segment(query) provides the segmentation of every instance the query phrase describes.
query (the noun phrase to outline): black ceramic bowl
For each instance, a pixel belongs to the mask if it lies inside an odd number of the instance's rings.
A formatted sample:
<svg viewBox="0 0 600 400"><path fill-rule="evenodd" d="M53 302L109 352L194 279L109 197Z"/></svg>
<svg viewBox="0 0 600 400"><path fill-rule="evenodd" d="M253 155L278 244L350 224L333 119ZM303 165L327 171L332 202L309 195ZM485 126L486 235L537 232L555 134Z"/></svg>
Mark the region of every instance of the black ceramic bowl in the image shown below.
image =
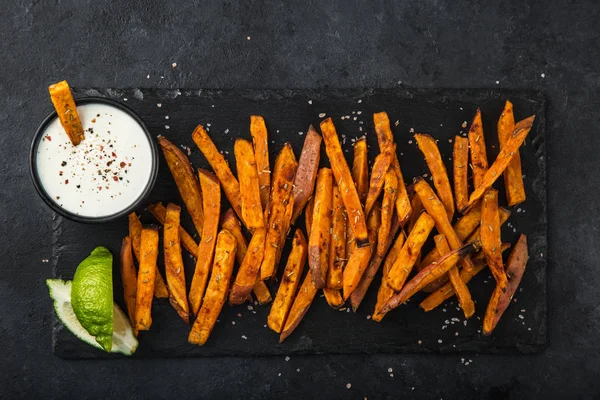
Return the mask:
<svg viewBox="0 0 600 400"><path fill-rule="evenodd" d="M40 180L37 169L37 151L44 132L50 122L57 118L57 114L55 110L47 116L38 128L33 139L30 149L29 160L31 177L34 185L39 195L50 208L57 213L71 220L82 223L102 223L114 220L127 215L143 203L153 188L157 177L159 166L159 158L157 145L143 121L135 112L128 107L116 101L109 99L97 97L89 97L85 98L75 99L76 105L80 105L94 103L100 103L115 107L130 115L140 126L147 137L150 144L152 163L150 177L146 186L139 197L124 209L111 215L96 217L81 216L73 213L59 206L48 194L44 188Z"/></svg>

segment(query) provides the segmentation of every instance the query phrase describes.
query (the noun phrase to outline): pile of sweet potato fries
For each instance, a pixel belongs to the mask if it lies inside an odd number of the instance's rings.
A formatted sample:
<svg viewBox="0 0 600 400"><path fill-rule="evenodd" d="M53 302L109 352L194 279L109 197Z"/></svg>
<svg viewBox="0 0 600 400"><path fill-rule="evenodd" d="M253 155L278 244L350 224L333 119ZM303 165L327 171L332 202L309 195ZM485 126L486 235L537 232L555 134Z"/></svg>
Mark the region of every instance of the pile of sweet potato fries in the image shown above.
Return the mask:
<svg viewBox="0 0 600 400"><path fill-rule="evenodd" d="M372 319L377 321L419 292L431 293L419 304L423 310L430 311L455 295L467 319L475 313L475 307L468 286L470 280L488 265L496 283L483 320L483 333L489 335L510 303L523 275L528 257L526 237L521 235L504 265L502 253L511 246L501 240L501 227L510 216L510 211L498 205L499 196L493 185L503 174L508 207L525 201L519 149L533 125L534 115L515 123L511 102L507 102L498 122L499 154L493 162L488 162L484 133L479 109L470 127L468 137L456 136L453 142L453 187L435 139L425 133L413 135L431 173L433 187L420 176L407 186L399 162L389 119L385 112L374 113L373 120L380 151L369 173L366 138L356 140L351 168L346 161L333 121L329 117L320 123L320 134L310 126L298 160L289 142L285 144L271 165L265 120L259 116L250 117L251 141L238 137L234 146L237 178L203 127L199 125L191 136L212 169L194 171L186 155L162 135L158 141L187 211L200 238L198 243L180 224L181 207L174 204L151 203L147 208L163 227L162 240L166 282L156 266L159 249L159 230L154 226L144 227L135 213L129 216L129 235L122 241L121 266L127 309L136 331L150 329L153 297L168 297L175 310L186 323L193 322L188 342L202 345L206 342L226 301L235 306L255 299L261 304L272 303L267 325L284 340L299 325L320 289L330 307L338 308L348 302L355 312L381 268L382 278ZM188 293L182 255L182 246L197 260ZM283 248L292 226L293 230L292 248L284 266L279 267ZM330 167L320 167L321 145L323 141ZM221 188L232 208L221 213ZM266 281L280 282L273 301ZM435 247L425 254L423 246L432 234ZM306 232L295 225L303 212ZM473 192L469 193L470 169L472 173ZM140 265L136 272L134 257Z"/></svg>

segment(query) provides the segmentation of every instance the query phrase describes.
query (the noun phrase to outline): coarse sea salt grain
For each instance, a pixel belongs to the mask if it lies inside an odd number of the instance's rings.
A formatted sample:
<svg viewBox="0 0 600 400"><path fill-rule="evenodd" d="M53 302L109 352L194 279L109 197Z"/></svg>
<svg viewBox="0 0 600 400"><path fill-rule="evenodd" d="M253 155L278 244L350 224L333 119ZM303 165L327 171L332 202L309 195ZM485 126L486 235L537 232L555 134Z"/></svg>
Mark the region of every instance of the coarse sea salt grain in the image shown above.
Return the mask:
<svg viewBox="0 0 600 400"><path fill-rule="evenodd" d="M352 385L350 384L352 383L347 383L346 386L347 389L350 389Z"/></svg>
<svg viewBox="0 0 600 400"><path fill-rule="evenodd" d="M319 118L324 118L326 115L326 113L321 113L317 116L319 116Z"/></svg>

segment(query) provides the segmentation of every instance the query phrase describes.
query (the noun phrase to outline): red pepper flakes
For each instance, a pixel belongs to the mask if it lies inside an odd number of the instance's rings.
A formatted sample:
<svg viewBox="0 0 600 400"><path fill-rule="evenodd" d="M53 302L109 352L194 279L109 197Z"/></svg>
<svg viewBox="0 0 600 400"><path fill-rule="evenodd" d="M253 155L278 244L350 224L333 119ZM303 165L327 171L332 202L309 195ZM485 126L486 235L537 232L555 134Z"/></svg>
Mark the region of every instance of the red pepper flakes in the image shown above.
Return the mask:
<svg viewBox="0 0 600 400"><path fill-rule="evenodd" d="M118 182L118 177L117 176L113 176L113 180L116 182Z"/></svg>
<svg viewBox="0 0 600 400"><path fill-rule="evenodd" d="M120 165L121 168L123 168L128 165L124 162L121 162Z"/></svg>
<svg viewBox="0 0 600 400"><path fill-rule="evenodd" d="M117 156L115 152L112 152L112 156L115 158L117 158Z"/></svg>
<svg viewBox="0 0 600 400"><path fill-rule="evenodd" d="M65 184L69 184L69 180L67 180L69 179L65 180Z"/></svg>
<svg viewBox="0 0 600 400"><path fill-rule="evenodd" d="M51 136L47 135L46 138L49 142L50 141L52 140Z"/></svg>

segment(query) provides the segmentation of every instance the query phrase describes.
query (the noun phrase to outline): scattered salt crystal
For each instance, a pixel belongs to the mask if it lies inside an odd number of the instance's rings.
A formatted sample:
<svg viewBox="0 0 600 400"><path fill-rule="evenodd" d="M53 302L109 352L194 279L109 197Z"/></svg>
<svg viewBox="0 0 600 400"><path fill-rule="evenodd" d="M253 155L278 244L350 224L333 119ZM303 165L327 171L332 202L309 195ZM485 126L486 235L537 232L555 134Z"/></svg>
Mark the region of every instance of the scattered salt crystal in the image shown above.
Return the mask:
<svg viewBox="0 0 600 400"><path fill-rule="evenodd" d="M290 360L290 357L288 356L286 356L285 359L286 362Z"/></svg>
<svg viewBox="0 0 600 400"><path fill-rule="evenodd" d="M412 140L410 140L409 139L408 144L412 144Z"/></svg>
<svg viewBox="0 0 600 400"><path fill-rule="evenodd" d="M520 314L519 313L518 318L523 319L524 319L524 316Z"/></svg>
<svg viewBox="0 0 600 400"><path fill-rule="evenodd" d="M443 330L447 328L447 325L443 325L442 327L442 331Z"/></svg>
<svg viewBox="0 0 600 400"><path fill-rule="evenodd" d="M451 143L454 141L452 139L448 139L448 142Z"/></svg>
<svg viewBox="0 0 600 400"><path fill-rule="evenodd" d="M463 323L464 326L467 326L467 320L464 320Z"/></svg>
<svg viewBox="0 0 600 400"><path fill-rule="evenodd" d="M539 76L541 76L541 78L545 78L545 73L543 73Z"/></svg>
<svg viewBox="0 0 600 400"><path fill-rule="evenodd" d="M165 129L170 129L170 126L169 125L165 125Z"/></svg>
<svg viewBox="0 0 600 400"><path fill-rule="evenodd" d="M299 372L300 372L300 368L297 368L296 371Z"/></svg>
<svg viewBox="0 0 600 400"><path fill-rule="evenodd" d="M367 319L371 319L371 315L367 315Z"/></svg>
<svg viewBox="0 0 600 400"><path fill-rule="evenodd" d="M237 323L235 321L231 321L231 324L234 325Z"/></svg>
<svg viewBox="0 0 600 400"><path fill-rule="evenodd" d="M459 334L459 332L455 332L455 336L458 336Z"/></svg>
<svg viewBox="0 0 600 400"><path fill-rule="evenodd" d="M172 68L176 68L177 67L177 63L173 62L172 64Z"/></svg>
<svg viewBox="0 0 600 400"><path fill-rule="evenodd" d="M395 126L399 126L400 123L399 120L396 120L395 122Z"/></svg>
<svg viewBox="0 0 600 400"><path fill-rule="evenodd" d="M497 84L501 83L497 80L496 83Z"/></svg>
<svg viewBox="0 0 600 400"><path fill-rule="evenodd" d="M362 111L357 111L357 115L361 115L362 113Z"/></svg>
<svg viewBox="0 0 600 400"><path fill-rule="evenodd" d="M462 128L466 128L467 126L467 121L463 121L462 126L461 124ZM462 111L462 108L461 109Z"/></svg>
<svg viewBox="0 0 600 400"><path fill-rule="evenodd" d="M247 339L247 336L243 335L240 337L245 340Z"/></svg>
<svg viewBox="0 0 600 400"><path fill-rule="evenodd" d="M279 373L278 376L281 376L281 373Z"/></svg>
<svg viewBox="0 0 600 400"><path fill-rule="evenodd" d="M429 176L427 175L429 174L425 173L424 172L423 177L427 178Z"/></svg>
<svg viewBox="0 0 600 400"><path fill-rule="evenodd" d="M249 305L247 307L248 310L253 310L253 306Z"/></svg>
<svg viewBox="0 0 600 400"><path fill-rule="evenodd" d="M362 99L360 99L359 98L358 103L362 103Z"/></svg>
<svg viewBox="0 0 600 400"><path fill-rule="evenodd" d="M251 36L247 36L247 40L250 41L251 40Z"/></svg>
<svg viewBox="0 0 600 400"><path fill-rule="evenodd" d="M302 136L304 133L305 132L299 131L298 134L300 136Z"/></svg>
<svg viewBox="0 0 600 400"><path fill-rule="evenodd" d="M169 118L168 114L167 116L166 114L165 119L168 120Z"/></svg>
<svg viewBox="0 0 600 400"><path fill-rule="evenodd" d="M326 113L321 113L317 116L319 116L319 118L324 118L326 115Z"/></svg>
<svg viewBox="0 0 600 400"><path fill-rule="evenodd" d="M162 107L162 103L157 103L157 107L160 107L158 108Z"/></svg>
<svg viewBox="0 0 600 400"><path fill-rule="evenodd" d="M349 389L351 388L351 383L347 383L346 388Z"/></svg>
<svg viewBox="0 0 600 400"><path fill-rule="evenodd" d="M229 131L229 129L225 129L224 133L227 134Z"/></svg>
<svg viewBox="0 0 600 400"><path fill-rule="evenodd" d="M352 120L355 120L356 122L357 118L356 116L352 118L354 119Z"/></svg>
<svg viewBox="0 0 600 400"><path fill-rule="evenodd" d="M128 101L128 99L126 98L122 99L125 101Z"/></svg>
<svg viewBox="0 0 600 400"><path fill-rule="evenodd" d="M148 73L147 78L148 79L150 79L150 75Z"/></svg>
<svg viewBox="0 0 600 400"><path fill-rule="evenodd" d="M420 340L418 340L418 344L421 345L422 343L422 341Z"/></svg>
<svg viewBox="0 0 600 400"><path fill-rule="evenodd" d="M392 374L391 372L390 377L392 377L393 379L394 375L393 372Z"/></svg>
<svg viewBox="0 0 600 400"><path fill-rule="evenodd" d="M388 373L392 373L393 371L394 370L390 367L389 369L388 367Z"/></svg>
<svg viewBox="0 0 600 400"><path fill-rule="evenodd" d="M312 100L308 100L308 104L311 104L312 106Z"/></svg>
<svg viewBox="0 0 600 400"><path fill-rule="evenodd" d="M409 132L412 133L416 132L415 131L414 128L410 128Z"/></svg>
<svg viewBox="0 0 600 400"><path fill-rule="evenodd" d="M438 339L438 343L442 344L440 343L442 343L442 339Z"/></svg>
<svg viewBox="0 0 600 400"><path fill-rule="evenodd" d="M207 123L206 126L209 127L211 126L211 123Z"/></svg>

